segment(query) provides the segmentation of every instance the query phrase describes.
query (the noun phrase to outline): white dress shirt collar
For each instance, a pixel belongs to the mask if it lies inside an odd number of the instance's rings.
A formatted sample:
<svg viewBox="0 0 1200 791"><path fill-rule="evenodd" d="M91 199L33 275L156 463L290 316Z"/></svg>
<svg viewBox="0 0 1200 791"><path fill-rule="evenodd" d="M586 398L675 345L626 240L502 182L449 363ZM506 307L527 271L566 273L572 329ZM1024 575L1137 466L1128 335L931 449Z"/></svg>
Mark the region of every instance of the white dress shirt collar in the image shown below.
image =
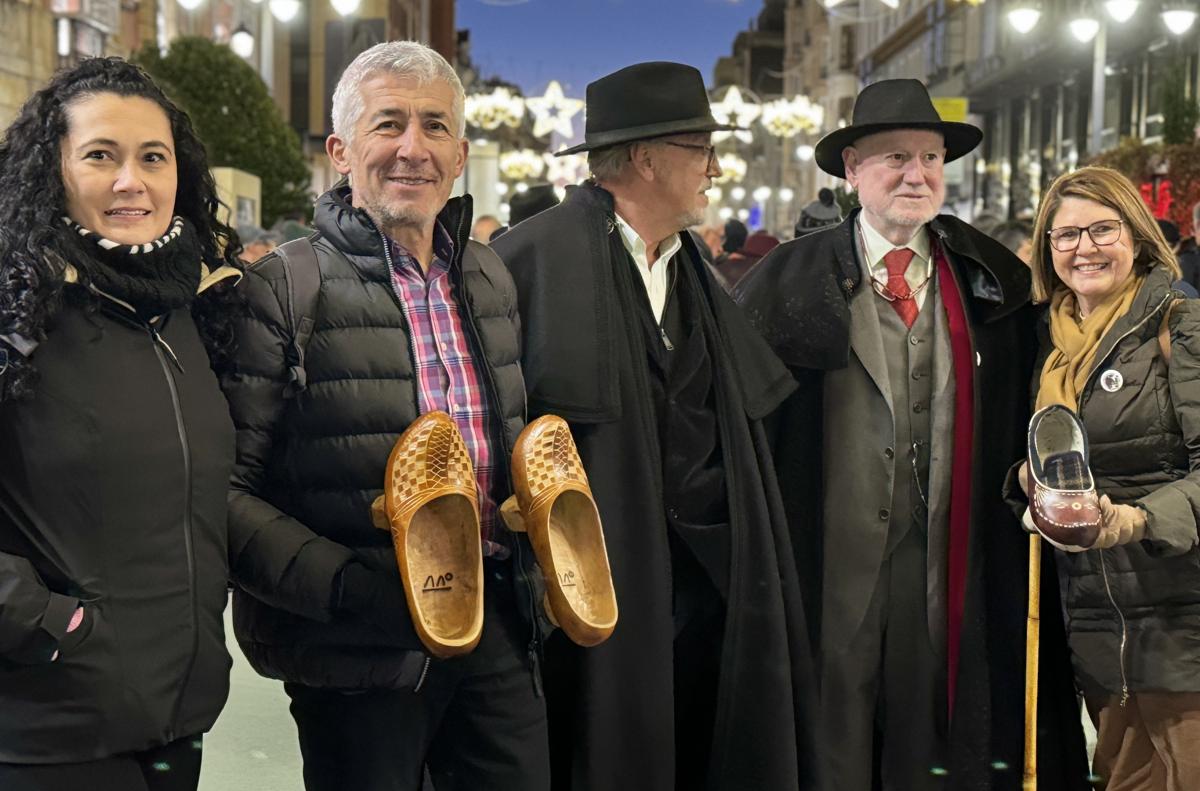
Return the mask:
<svg viewBox="0 0 1200 791"><path fill-rule="evenodd" d="M659 254L653 266L649 262L647 245L632 227L618 214L614 212L622 240L633 259L647 293L656 321L661 322L668 296L671 259L681 247L680 235L676 233L659 243Z"/></svg>

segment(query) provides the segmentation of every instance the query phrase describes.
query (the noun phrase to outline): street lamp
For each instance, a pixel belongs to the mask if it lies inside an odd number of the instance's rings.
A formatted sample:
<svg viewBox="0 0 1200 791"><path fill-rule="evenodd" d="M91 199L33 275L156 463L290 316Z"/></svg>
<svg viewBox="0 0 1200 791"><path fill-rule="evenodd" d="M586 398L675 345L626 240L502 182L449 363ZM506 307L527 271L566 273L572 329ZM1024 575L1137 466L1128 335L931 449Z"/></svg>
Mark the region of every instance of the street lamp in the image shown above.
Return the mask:
<svg viewBox="0 0 1200 791"><path fill-rule="evenodd" d="M1161 14L1161 18L1170 32L1176 35L1182 35L1188 32L1194 24L1197 14L1194 8L1187 4L1172 4L1165 7Z"/></svg>
<svg viewBox="0 0 1200 791"><path fill-rule="evenodd" d="M239 24L233 33L230 38L230 46L233 52L243 59L248 59L253 55L255 42L254 36L249 31L244 24Z"/></svg>
<svg viewBox="0 0 1200 791"><path fill-rule="evenodd" d="M1070 20L1068 26L1073 36L1081 43L1088 43L1095 39L1101 31L1102 27L1101 22L1092 15L1084 13Z"/></svg>
<svg viewBox="0 0 1200 791"><path fill-rule="evenodd" d="M1041 11L1036 2L1021 2L1009 11L1007 17L1010 24L1019 33L1023 35L1030 32L1037 24L1040 19Z"/></svg>
<svg viewBox="0 0 1200 791"><path fill-rule="evenodd" d="M1110 17L1119 23L1124 23L1131 19L1136 12L1140 3L1139 0L1106 0L1105 7Z"/></svg>
<svg viewBox="0 0 1200 791"><path fill-rule="evenodd" d="M299 0L270 0L269 7L272 14L279 22L284 23L290 22L298 13L300 9L300 4Z"/></svg>

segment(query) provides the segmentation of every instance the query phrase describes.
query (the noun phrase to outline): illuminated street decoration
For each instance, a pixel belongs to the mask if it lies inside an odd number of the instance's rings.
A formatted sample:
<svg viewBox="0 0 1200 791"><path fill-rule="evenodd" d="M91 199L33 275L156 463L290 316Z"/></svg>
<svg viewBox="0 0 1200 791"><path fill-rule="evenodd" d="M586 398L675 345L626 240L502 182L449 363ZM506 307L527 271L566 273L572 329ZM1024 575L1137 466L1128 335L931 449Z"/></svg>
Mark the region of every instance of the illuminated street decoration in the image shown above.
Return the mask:
<svg viewBox="0 0 1200 791"><path fill-rule="evenodd" d="M718 163L722 172L721 176L714 179L715 182L721 184L739 182L745 177L747 170L747 163L743 158L736 154L732 153L721 154L718 158Z"/></svg>
<svg viewBox="0 0 1200 791"><path fill-rule="evenodd" d="M585 103L581 100L565 97L558 80L552 80L547 88L546 93L541 97L532 97L525 100L525 105L535 118L533 133L538 137L543 137L554 131L566 138L573 138L574 131L571 119L583 109Z"/></svg>
<svg viewBox="0 0 1200 791"><path fill-rule="evenodd" d="M824 109L818 104L814 104L805 96L797 96L791 99L779 99L764 104L762 110L762 124L771 135L788 139L804 132L814 133L820 131L824 118Z"/></svg>
<svg viewBox="0 0 1200 791"><path fill-rule="evenodd" d="M494 130L503 125L514 128L520 125L525 111L525 99L514 94L508 88L498 87L489 93L483 94L473 94L466 97L465 104L465 113L467 121L470 125L487 130Z"/></svg>
<svg viewBox="0 0 1200 791"><path fill-rule="evenodd" d="M745 101L739 86L731 86L727 91L722 101L710 105L714 118L721 124L735 125L741 127L748 127L758 118L762 111L761 105L755 101ZM721 131L713 133L713 140L719 142L733 136L742 141L748 143L752 142L753 138L752 133L747 128L737 132Z"/></svg>
<svg viewBox="0 0 1200 791"><path fill-rule="evenodd" d="M539 153L529 149L522 149L506 152L500 155L499 160L500 171L508 179L516 181L539 178L545 169L545 163Z"/></svg>
<svg viewBox="0 0 1200 791"><path fill-rule="evenodd" d="M551 154L544 154L543 158L546 165L546 180L555 185L578 184L588 176L587 157L581 154L573 154L557 157Z"/></svg>

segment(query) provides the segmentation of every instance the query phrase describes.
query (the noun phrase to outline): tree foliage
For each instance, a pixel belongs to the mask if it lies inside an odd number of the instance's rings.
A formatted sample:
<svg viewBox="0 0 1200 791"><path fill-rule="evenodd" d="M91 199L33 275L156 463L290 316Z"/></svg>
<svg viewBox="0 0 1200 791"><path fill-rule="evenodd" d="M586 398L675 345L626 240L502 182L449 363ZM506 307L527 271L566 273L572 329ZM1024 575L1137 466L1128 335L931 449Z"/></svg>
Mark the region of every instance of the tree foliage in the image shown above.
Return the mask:
<svg viewBox="0 0 1200 791"><path fill-rule="evenodd" d="M189 114L198 136L206 146L211 166L237 168L258 176L261 181L262 199L261 212L263 224L269 226L285 215L296 213L307 215L311 211L310 175L304 159L298 135L286 122L271 98L265 84L253 68L226 47L201 37L181 37L173 41L168 52L163 56L154 45L147 45L135 58L153 77L170 97Z"/></svg>
<svg viewBox="0 0 1200 791"><path fill-rule="evenodd" d="M1174 145L1194 142L1197 123L1200 119L1200 109L1195 98L1187 95L1188 72L1184 59L1177 59L1167 71L1166 78L1161 84L1163 115L1163 140L1166 145Z"/></svg>

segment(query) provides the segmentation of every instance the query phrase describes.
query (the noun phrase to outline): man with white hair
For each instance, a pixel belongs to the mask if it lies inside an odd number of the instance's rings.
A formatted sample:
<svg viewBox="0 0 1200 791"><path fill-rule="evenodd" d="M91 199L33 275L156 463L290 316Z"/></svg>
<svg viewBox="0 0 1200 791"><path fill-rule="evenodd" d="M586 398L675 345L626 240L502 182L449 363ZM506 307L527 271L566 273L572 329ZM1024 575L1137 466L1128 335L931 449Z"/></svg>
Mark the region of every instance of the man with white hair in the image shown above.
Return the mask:
<svg viewBox="0 0 1200 791"><path fill-rule="evenodd" d="M815 788L808 709L812 703L806 626L790 543L760 420L795 386L785 369L709 274L694 237L685 230L703 220L713 179L721 175L710 133L727 128L714 120L701 74L685 64L652 61L627 67L588 84L585 141L571 151L587 151L592 180L568 192L564 202L517 225L492 245L512 270L520 298L530 415L556 413L571 424L602 519L621 621L607 643L585 651L558 637L547 641L546 676L555 787L577 791L633 791Z"/></svg>
<svg viewBox="0 0 1200 791"><path fill-rule="evenodd" d="M237 372L222 382L238 431L229 525L236 637L257 672L284 681L298 731L308 791L420 789L425 766L439 788L539 790L549 788L546 721L537 656L540 649L532 592L512 561L532 554L497 526L497 504L512 494L508 460L524 421L524 386L519 364L515 289L505 266L486 246L469 240L471 197L448 198L467 157L463 87L449 64L436 52L416 42L386 42L366 50L349 65L336 87L327 154L345 178L317 200L312 236L286 244L251 268L241 286L250 310L239 322ZM389 534L372 526L371 503L380 491L389 454L398 437L418 416L437 410L449 413L468 448L478 486L485 573L483 636L472 654L439 662L426 656L412 626Z"/></svg>

